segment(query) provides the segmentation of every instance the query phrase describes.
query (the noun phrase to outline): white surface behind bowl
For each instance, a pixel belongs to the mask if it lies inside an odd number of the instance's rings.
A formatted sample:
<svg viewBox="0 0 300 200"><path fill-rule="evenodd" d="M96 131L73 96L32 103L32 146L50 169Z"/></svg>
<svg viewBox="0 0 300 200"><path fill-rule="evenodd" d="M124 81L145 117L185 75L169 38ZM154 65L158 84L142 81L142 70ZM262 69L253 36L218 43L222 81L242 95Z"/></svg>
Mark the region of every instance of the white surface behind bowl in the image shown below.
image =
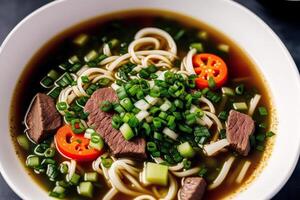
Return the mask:
<svg viewBox="0 0 300 200"><path fill-rule="evenodd" d="M0 128L1 132L0 149L0 169L3 176L13 190L23 199L49 199L47 193L37 186L26 173L15 153L9 132L9 124L8 117L10 102L15 85L23 68L39 48L54 36L69 27L92 17L118 10L141 8L159 8L179 12L201 20L221 31L238 43L247 52L260 68L266 79L273 95L278 117L278 129L274 149L267 165L259 176L245 191L238 195L236 199L269 199L283 186L291 174L298 160L300 139L300 123L299 119L300 113L300 87L298 71L289 53L278 38L262 21L249 11L241 6L231 1L223 0L174 0L170 1L162 0L115 0L111 1L89 0L63 0L51 3L34 12L17 25L2 44L0 52L0 64L1 68L0 79L0 112Z"/></svg>

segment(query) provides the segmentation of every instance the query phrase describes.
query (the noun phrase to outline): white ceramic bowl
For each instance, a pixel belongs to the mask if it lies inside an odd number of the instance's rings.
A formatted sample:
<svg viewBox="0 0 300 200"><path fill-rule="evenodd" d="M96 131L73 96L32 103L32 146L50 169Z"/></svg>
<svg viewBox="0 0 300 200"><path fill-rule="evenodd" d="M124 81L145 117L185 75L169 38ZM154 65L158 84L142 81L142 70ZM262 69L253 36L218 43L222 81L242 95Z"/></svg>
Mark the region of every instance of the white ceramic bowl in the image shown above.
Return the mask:
<svg viewBox="0 0 300 200"><path fill-rule="evenodd" d="M235 198L240 199L268 199L275 195L286 182L290 176L298 160L300 139L300 123L299 119L300 113L300 87L298 71L290 55L284 45L265 23L248 10L234 2L225 0L190 0L186 1L178 0L167 1L163 0L116 0L112 1L86 0L64 0L51 3L32 13L16 26L3 43L0 53L0 64L1 68L0 79L0 112L0 127L1 131L0 150L0 169L3 176L12 189L23 199L49 199L48 195L27 175L15 153L9 132L9 123L8 118L10 103L14 87L23 68L29 60L42 45L54 36L69 27L92 17L118 10L141 8L156 8L174 11L197 18L222 31L240 45L252 58L260 68L266 79L273 95L278 117L278 130L274 149L266 167L250 186Z"/></svg>

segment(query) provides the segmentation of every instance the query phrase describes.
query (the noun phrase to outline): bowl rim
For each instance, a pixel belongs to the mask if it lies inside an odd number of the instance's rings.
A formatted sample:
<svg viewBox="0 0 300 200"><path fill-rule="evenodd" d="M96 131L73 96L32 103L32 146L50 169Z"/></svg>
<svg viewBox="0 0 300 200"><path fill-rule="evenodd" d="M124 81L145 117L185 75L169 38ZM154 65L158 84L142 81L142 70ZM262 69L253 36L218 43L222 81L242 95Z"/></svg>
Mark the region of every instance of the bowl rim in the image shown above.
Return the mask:
<svg viewBox="0 0 300 200"><path fill-rule="evenodd" d="M261 27L271 36L273 41L277 43L278 47L280 47L285 56L292 71L293 69L294 78L297 78L298 81L296 86L300 89L300 77L298 69L291 55L288 50L283 43L275 33L264 21L251 11L247 8L240 4L234 1L228 0L218 0L224 2L225 2L238 9L244 12L255 21L260 24ZM0 56L5 46L9 40L21 26L33 17L46 10L58 4L60 4L70 0L58 0L46 4L37 9L28 15L17 24L10 32L6 37L2 43L0 47ZM273 190L265 195L266 198L272 198L286 183L295 169L300 153L300 145L298 145L298 149L293 158L293 163L289 166L289 170L284 179L282 179L280 183L275 186L273 186ZM15 193L19 196L25 199L28 198L28 194L26 194L20 189L15 186L12 179L7 175L1 161L0 162L0 172L6 182Z"/></svg>

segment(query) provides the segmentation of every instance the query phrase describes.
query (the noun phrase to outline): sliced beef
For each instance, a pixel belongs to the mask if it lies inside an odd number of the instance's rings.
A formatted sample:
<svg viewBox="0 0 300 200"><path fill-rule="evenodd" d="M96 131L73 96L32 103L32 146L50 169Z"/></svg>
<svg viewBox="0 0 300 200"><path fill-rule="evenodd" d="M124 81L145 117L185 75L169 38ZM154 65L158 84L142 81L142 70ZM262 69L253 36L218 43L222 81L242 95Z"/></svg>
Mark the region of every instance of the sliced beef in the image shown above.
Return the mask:
<svg viewBox="0 0 300 200"><path fill-rule="evenodd" d="M34 142L38 143L50 135L54 134L57 129L62 125L62 120L60 114L57 112L54 100L46 94L38 93L35 97L27 114L25 120L28 129L27 132L30 137Z"/></svg>
<svg viewBox="0 0 300 200"><path fill-rule="evenodd" d="M247 156L250 150L250 143L249 138L253 133L255 128L253 119L248 115L238 112L234 110L231 110L228 117L226 131L227 139L229 142L232 148L233 148L239 153L244 156Z"/></svg>
<svg viewBox="0 0 300 200"><path fill-rule="evenodd" d="M129 141L125 140L121 132L117 130L112 127L112 121L113 113L109 113L101 111L100 106L102 102L106 100L112 102L117 102L118 98L115 92L112 88L104 88L96 90L86 104L84 110L89 113L88 120L88 125L93 127L104 139L116 157L133 157L137 159L143 159L147 157L145 151L146 141L142 138L135 138Z"/></svg>
<svg viewBox="0 0 300 200"><path fill-rule="evenodd" d="M186 178L185 178L182 186L179 192L180 199L183 200L201 200L205 192L206 186L207 185L205 180L203 178L199 177L188 177Z"/></svg>

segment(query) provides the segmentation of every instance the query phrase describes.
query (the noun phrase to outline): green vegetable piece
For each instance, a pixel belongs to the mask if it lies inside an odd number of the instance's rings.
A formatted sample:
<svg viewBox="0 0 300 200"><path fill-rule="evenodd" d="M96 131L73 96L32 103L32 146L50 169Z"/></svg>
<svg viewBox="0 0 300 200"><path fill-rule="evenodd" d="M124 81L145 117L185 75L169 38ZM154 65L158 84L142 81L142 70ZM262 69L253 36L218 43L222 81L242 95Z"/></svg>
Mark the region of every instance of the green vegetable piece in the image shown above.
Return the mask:
<svg viewBox="0 0 300 200"><path fill-rule="evenodd" d="M77 188L77 191L79 195L86 197L92 198L93 196L93 186L91 182L81 182Z"/></svg>
<svg viewBox="0 0 300 200"><path fill-rule="evenodd" d="M232 104L232 105L235 110L244 111L242 110L247 110L248 108L247 104L244 102L236 102Z"/></svg>
<svg viewBox="0 0 300 200"><path fill-rule="evenodd" d="M97 133L93 133L95 134L92 134L91 139L89 143L89 147L93 148L99 151L101 151L102 150L104 146L104 142L102 138Z"/></svg>
<svg viewBox="0 0 300 200"><path fill-rule="evenodd" d="M98 180L98 173L96 172L88 172L90 173L85 173L84 176L84 181L97 182Z"/></svg>
<svg viewBox="0 0 300 200"><path fill-rule="evenodd" d="M264 107L258 107L259 114L262 116L267 116L268 114L268 112L266 108Z"/></svg>
<svg viewBox="0 0 300 200"><path fill-rule="evenodd" d="M78 185L79 182L81 177L79 176L81 175L79 175L75 173L74 173L69 181L70 184L73 185Z"/></svg>
<svg viewBox="0 0 300 200"><path fill-rule="evenodd" d="M185 142L177 146L178 151L182 157L187 158L191 158L195 156L195 152L193 148L189 143L190 142Z"/></svg>
<svg viewBox="0 0 300 200"><path fill-rule="evenodd" d="M112 110L113 106L111 102L106 100L102 102L100 106L100 109L105 112L108 112Z"/></svg>
<svg viewBox="0 0 300 200"><path fill-rule="evenodd" d="M53 190L49 193L49 196L61 199L63 199L65 196L66 189L63 187L58 185L56 186L55 186Z"/></svg>
<svg viewBox="0 0 300 200"><path fill-rule="evenodd" d="M123 136L126 140L130 140L133 136L134 138L134 133L130 126L129 127L128 123L124 123L120 128L120 130Z"/></svg>
<svg viewBox="0 0 300 200"><path fill-rule="evenodd" d="M164 186L166 186L168 182L168 167L164 165L148 162L147 162L144 170L145 170L146 181L150 183L159 185Z"/></svg>
<svg viewBox="0 0 300 200"><path fill-rule="evenodd" d="M266 133L266 137L271 137L275 135L275 133L271 131L269 131Z"/></svg>
<svg viewBox="0 0 300 200"><path fill-rule="evenodd" d="M24 150L29 151L30 147L30 142L26 135L27 134L21 134L23 135L18 135L17 137L17 141L18 143Z"/></svg>
<svg viewBox="0 0 300 200"><path fill-rule="evenodd" d="M26 160L26 166L33 168L34 167L38 167L40 164L40 158L37 156L33 155L29 155Z"/></svg>
<svg viewBox="0 0 300 200"><path fill-rule="evenodd" d="M194 49L193 48L197 50L197 53L205 52L204 51L202 43L193 43L190 45L190 49Z"/></svg>
<svg viewBox="0 0 300 200"><path fill-rule="evenodd" d="M47 158L51 158L55 156L55 152L56 152L55 148L50 148L46 149L46 151L44 152L44 156Z"/></svg>

